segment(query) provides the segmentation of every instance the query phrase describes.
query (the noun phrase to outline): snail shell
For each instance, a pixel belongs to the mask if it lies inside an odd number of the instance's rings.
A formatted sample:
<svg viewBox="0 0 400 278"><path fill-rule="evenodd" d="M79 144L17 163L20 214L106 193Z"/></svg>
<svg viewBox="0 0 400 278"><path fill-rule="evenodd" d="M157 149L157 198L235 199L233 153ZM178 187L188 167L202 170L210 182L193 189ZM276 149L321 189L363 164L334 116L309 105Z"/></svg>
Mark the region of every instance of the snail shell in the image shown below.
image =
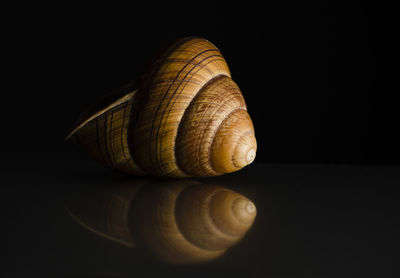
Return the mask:
<svg viewBox="0 0 400 278"><path fill-rule="evenodd" d="M139 175L150 174L159 176L180 177L195 177L215 176L236 171L251 163L255 157L257 146L253 124L247 110L246 104L239 88L231 78L230 72L225 60L219 50L211 43L205 39L188 37L176 41L154 60L149 69L141 78L137 90L132 89L108 104L85 114L75 126L67 138L71 137L94 157L110 167L127 173Z"/></svg>
<svg viewBox="0 0 400 278"><path fill-rule="evenodd" d="M245 234L252 225L256 215L256 209L254 204L244 196L231 190L215 185L202 184L191 180L147 182L142 180L135 180L127 184L110 187L102 191L98 191L73 209L69 209L71 216L83 226L97 234L129 247L135 247L164 262L178 264L187 264L205 262L219 257L230 247L238 242Z"/></svg>

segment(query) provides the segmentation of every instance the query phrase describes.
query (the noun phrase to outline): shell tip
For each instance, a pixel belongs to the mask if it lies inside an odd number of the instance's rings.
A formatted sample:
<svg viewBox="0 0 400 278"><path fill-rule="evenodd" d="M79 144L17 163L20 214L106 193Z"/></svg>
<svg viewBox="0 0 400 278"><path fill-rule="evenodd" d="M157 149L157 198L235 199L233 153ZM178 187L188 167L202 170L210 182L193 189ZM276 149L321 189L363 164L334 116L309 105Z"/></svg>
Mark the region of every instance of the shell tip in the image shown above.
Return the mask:
<svg viewBox="0 0 400 278"><path fill-rule="evenodd" d="M236 166L241 168L246 166L252 163L254 160L256 156L256 151L257 145L256 140L253 133L248 133L248 134L242 137L241 138L237 144L237 145L234 152L233 157Z"/></svg>
<svg viewBox="0 0 400 278"><path fill-rule="evenodd" d="M256 216L257 212L256 206L253 202L246 198L241 197L241 198L236 199L233 206L233 211L235 216L238 220L238 221L242 223L246 223L249 227L253 222Z"/></svg>
<svg viewBox="0 0 400 278"><path fill-rule="evenodd" d="M246 207L246 209L247 213L252 214L254 213L256 209L255 210L255 205L250 201L249 201Z"/></svg>
<svg viewBox="0 0 400 278"><path fill-rule="evenodd" d="M254 148L250 149L247 153L246 157L246 161L249 165L250 164L254 161L256 154L256 152Z"/></svg>

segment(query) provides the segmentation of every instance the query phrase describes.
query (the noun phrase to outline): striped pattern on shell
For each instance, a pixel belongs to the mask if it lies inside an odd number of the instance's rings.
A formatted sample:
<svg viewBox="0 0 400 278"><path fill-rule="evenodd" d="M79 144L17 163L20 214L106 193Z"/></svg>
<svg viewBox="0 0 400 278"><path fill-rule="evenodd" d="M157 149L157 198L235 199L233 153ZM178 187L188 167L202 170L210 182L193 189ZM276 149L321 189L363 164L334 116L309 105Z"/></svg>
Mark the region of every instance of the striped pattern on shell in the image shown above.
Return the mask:
<svg viewBox="0 0 400 278"><path fill-rule="evenodd" d="M203 262L217 258L224 254L226 250L240 241L253 224L257 212L254 204L244 196L229 189L215 185L205 184L190 180L156 181L134 180L121 184L116 184L94 192L73 207L68 209L72 217L85 228L99 235L129 247L134 247L161 261L177 264L187 264Z"/></svg>
<svg viewBox="0 0 400 278"><path fill-rule="evenodd" d="M254 128L243 97L238 87L231 78L229 69L220 51L211 43L205 39L189 37L178 40L154 60L149 70L141 79L137 90L132 90L104 107L84 117L77 124L69 136L86 149L90 155L113 168L127 173L139 175L149 174L158 176L181 177L197 176L195 177L214 176L239 170L254 160L257 146L254 133Z"/></svg>

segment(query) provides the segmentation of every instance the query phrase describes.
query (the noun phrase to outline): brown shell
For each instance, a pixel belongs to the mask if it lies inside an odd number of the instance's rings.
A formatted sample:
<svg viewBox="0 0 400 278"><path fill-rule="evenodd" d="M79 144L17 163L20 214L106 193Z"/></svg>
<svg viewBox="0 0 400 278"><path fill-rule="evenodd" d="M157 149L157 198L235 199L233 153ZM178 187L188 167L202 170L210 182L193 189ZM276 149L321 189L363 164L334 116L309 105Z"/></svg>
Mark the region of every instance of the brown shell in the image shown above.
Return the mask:
<svg viewBox="0 0 400 278"><path fill-rule="evenodd" d="M137 91L129 93L116 101L117 105L108 106L77 125L69 137L77 137L79 141L92 155L115 169L134 174L150 174L160 176L180 177L199 176L214 176L239 170L254 160L257 146L254 134L254 128L243 97L238 87L232 79L227 65L220 51L211 43L204 39L191 37L178 40L158 57L153 62L148 73L143 76Z"/></svg>
<svg viewBox="0 0 400 278"><path fill-rule="evenodd" d="M147 181L143 179L129 181L124 184L114 185L103 190L96 192L80 204L69 210L72 217L84 227L101 236L130 247L135 247L164 262L179 264L198 263L214 259L225 253L228 248L239 242L252 225L256 215L256 210L254 204L244 196L231 190L215 185L202 184L192 180L168 181Z"/></svg>

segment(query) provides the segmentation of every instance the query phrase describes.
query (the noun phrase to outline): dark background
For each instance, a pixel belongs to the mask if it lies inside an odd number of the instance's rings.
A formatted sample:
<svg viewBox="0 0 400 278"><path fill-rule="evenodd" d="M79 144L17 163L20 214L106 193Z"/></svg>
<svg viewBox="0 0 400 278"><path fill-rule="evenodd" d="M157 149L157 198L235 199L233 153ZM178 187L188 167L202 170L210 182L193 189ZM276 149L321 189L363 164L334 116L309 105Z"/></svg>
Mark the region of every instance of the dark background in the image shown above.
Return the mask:
<svg viewBox="0 0 400 278"><path fill-rule="evenodd" d="M330 1L286 1L278 4L250 5L237 1L228 5L202 2L180 5L154 3L147 5L132 3L126 7L66 5L22 5L15 7L4 7L2 21L2 136L1 158L6 159L87 159L81 150L63 138L82 110L98 98L113 89L136 79L151 56L171 40L190 35L207 38L219 48L230 66L233 78L242 90L255 126L258 143L257 162L278 163L341 163L398 164L400 154L398 128L397 76L390 66L395 64L391 44L397 33L391 13L393 8L361 1L348 1L344 4L334 4Z"/></svg>
<svg viewBox="0 0 400 278"><path fill-rule="evenodd" d="M397 277L399 221L399 189L400 173L398 165L298 165L302 163L381 164L399 164L400 151L398 129L398 75L396 54L399 48L394 43L398 36L398 10L379 2L351 1L339 4L335 1L277 1L253 5L246 1L226 4L189 1L180 6L154 1L147 5L135 1L124 7L92 5L18 4L13 7L3 5L1 11L1 86L0 181L3 264L0 271L8 277L107 277L98 273L127 273L135 276L196 277L214 276L255 277ZM152 55L171 40L189 35L207 38L219 48L229 64L233 78L242 90L255 126L258 145L256 164L232 174L202 180L224 186L232 186L256 203L258 214L254 226L243 242L226 257L203 267L171 268L157 265L150 261L144 262L141 253L124 249L91 234L69 219L63 207L70 197L80 196L83 188L115 184L121 176L112 170L103 168L87 158L81 149L62 139L82 111L99 97L137 78ZM299 163L292 165L279 165L279 163Z"/></svg>

